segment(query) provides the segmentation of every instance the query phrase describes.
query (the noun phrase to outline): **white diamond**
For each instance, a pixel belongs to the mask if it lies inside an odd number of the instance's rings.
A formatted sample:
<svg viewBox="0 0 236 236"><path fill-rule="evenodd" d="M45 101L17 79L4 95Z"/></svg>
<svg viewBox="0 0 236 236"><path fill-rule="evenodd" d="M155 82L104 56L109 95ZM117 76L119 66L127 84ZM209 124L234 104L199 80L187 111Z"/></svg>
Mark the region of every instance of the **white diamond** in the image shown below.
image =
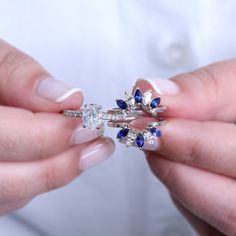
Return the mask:
<svg viewBox="0 0 236 236"><path fill-rule="evenodd" d="M144 134L143 135L146 142L151 145L154 145L154 137L150 132L146 131L142 133Z"/></svg>
<svg viewBox="0 0 236 236"><path fill-rule="evenodd" d="M146 91L143 95L143 103L145 106L151 103L152 99L152 94L151 90Z"/></svg>
<svg viewBox="0 0 236 236"><path fill-rule="evenodd" d="M137 135L137 133L131 130L130 130L127 136L126 142L126 146L128 147L133 145L132 144L135 142Z"/></svg>
<svg viewBox="0 0 236 236"><path fill-rule="evenodd" d="M88 104L90 105L85 105L83 109L83 114L82 118L83 126L90 129L96 129L102 126L103 123L101 117L101 111L102 107L98 105L94 104Z"/></svg>

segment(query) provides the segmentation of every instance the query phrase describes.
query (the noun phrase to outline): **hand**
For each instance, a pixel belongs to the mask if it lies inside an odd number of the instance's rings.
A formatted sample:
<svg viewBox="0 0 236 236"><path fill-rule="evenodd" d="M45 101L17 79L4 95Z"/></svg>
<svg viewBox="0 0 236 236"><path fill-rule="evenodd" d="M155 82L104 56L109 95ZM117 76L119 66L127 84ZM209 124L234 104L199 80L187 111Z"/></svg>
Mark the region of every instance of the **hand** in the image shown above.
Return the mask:
<svg viewBox="0 0 236 236"><path fill-rule="evenodd" d="M236 60L233 60L211 65L193 72L180 75L173 78L169 81L165 80L157 79L138 80L135 86L140 88L144 91L148 89L155 90L162 98L162 104L168 108L166 115L168 116L166 124L161 126L162 136L155 145L156 150L150 151L151 147L146 146L147 151L146 156L153 173L165 184L176 204L196 229L200 235L236 235L236 151L236 114ZM144 126L147 121L144 118L133 122L133 125L140 128Z"/></svg>
<svg viewBox="0 0 236 236"><path fill-rule="evenodd" d="M51 77L46 70L30 57L4 42L0 40L0 139L0 215L11 212L23 206L33 198L39 194L58 188L68 183L78 176L82 171L94 165L108 157L114 150L114 144L109 138L102 137L103 129L92 131L81 128L81 119L76 118L66 117L58 113L64 109L79 108L83 101L83 96L80 90Z"/></svg>

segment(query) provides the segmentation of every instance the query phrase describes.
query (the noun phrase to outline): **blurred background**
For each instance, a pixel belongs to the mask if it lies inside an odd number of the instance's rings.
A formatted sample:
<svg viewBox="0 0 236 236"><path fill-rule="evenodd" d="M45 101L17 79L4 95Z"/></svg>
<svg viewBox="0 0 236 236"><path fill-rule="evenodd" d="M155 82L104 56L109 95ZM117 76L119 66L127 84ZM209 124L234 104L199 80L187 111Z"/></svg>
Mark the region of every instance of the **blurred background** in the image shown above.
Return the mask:
<svg viewBox="0 0 236 236"><path fill-rule="evenodd" d="M168 78L176 74L194 69L203 65L235 56L236 49L235 12L236 6L235 1L205 0L190 1L186 0L173 1L169 0L66 0L43 0L39 1L25 0L0 0L0 37L34 57L50 71L55 77L73 84L83 89L86 103L92 102L102 104L105 109L115 106L115 98L122 98L125 90L131 91L136 79L140 77L159 77ZM190 236L195 235L190 227L174 207L165 188L152 174L147 165L143 153L133 148L126 148L118 143L116 152L111 159L84 173L76 180L64 188L40 196L35 199L26 207L13 214L0 218L0 235L9 236L94 236L104 236L108 235L117 236ZM105 134L115 138L115 130L108 129Z"/></svg>

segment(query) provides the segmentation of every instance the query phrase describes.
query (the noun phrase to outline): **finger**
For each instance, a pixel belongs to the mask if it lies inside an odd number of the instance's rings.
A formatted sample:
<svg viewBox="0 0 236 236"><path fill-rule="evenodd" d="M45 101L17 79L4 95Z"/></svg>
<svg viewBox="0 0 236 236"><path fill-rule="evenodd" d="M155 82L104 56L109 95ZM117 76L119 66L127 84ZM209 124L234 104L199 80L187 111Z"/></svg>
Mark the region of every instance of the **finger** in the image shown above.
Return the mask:
<svg viewBox="0 0 236 236"><path fill-rule="evenodd" d="M103 134L104 129L102 128L94 130L83 128L81 124L81 119L76 118L66 117L61 114L49 113L33 113L23 109L0 106L0 157L0 161L30 161L47 158L65 151L75 144L79 144L87 142L97 138Z"/></svg>
<svg viewBox="0 0 236 236"><path fill-rule="evenodd" d="M156 144L153 146L156 147L155 152L170 160L198 167L213 172L236 178L236 172L235 168L236 164L236 149L235 145L236 135L236 125L232 124L213 121L202 122L182 119L168 119L164 125L160 127L162 135L161 138L155 139ZM142 119L132 122L132 124L141 128L146 122ZM143 147L147 149L149 147Z"/></svg>
<svg viewBox="0 0 236 236"><path fill-rule="evenodd" d="M153 153L149 153L147 157L150 166L153 172L165 185L176 199L185 207L195 215L214 227L226 235L235 235L236 231L236 213L235 209L236 185L235 180L219 175L182 164L169 161Z"/></svg>
<svg viewBox="0 0 236 236"><path fill-rule="evenodd" d="M175 205L182 214L186 219L192 226L198 234L198 235L203 236L224 236L224 234L223 234L216 229L199 218L193 214L186 208L176 199L172 196L172 199Z"/></svg>
<svg viewBox="0 0 236 236"><path fill-rule="evenodd" d="M31 198L39 194L50 191L63 186L70 182L82 172L108 158L114 151L114 144L112 140L108 138L101 138L88 144L78 145L71 148L65 152L58 155L52 158L44 160L32 162L10 163L0 163L0 200L3 201L5 200L10 201L21 199Z"/></svg>
<svg viewBox="0 0 236 236"><path fill-rule="evenodd" d="M10 201L9 203L9 201L5 203L1 203L0 206L0 216L2 216L9 213L13 212L23 207L27 204L28 204L31 199L22 199L24 200Z"/></svg>
<svg viewBox="0 0 236 236"><path fill-rule="evenodd" d="M214 120L235 122L236 118L236 108L234 104L236 99L236 59L224 62L213 64L195 71L179 75L174 77L170 80L156 79L141 79L137 81L135 88L138 87L143 91L150 89L155 90L155 95L159 95L162 99L162 104L167 107L166 115L172 117L187 118L201 120Z"/></svg>
<svg viewBox="0 0 236 236"><path fill-rule="evenodd" d="M46 111L57 112L67 108L72 108L79 107L82 103L83 97L80 89L74 87L53 78L42 66L29 56L13 47L0 39L0 103L4 105L20 107L35 111Z"/></svg>

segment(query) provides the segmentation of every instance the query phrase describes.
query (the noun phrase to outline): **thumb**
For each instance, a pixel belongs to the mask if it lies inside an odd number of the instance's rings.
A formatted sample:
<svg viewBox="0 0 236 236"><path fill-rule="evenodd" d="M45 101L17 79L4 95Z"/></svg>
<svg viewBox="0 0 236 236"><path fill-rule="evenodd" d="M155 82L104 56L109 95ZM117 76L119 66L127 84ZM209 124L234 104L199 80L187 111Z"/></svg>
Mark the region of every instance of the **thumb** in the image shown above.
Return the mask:
<svg viewBox="0 0 236 236"><path fill-rule="evenodd" d="M167 107L166 115L172 117L187 118L191 119L204 120L233 121L233 123L236 119L236 108L235 104L236 98L236 60L231 60L210 65L192 72L182 74L174 77L169 80L148 78L146 79L139 79L136 83L135 88L139 88L144 92L149 89L152 89L156 95L160 96L162 100L162 105Z"/></svg>
<svg viewBox="0 0 236 236"><path fill-rule="evenodd" d="M57 80L50 75L42 66L29 56L1 40L0 41L0 104L10 106L20 107L35 111L46 111L57 112L67 108L72 108L79 107L83 101L83 96L81 90L65 83L65 82Z"/></svg>

